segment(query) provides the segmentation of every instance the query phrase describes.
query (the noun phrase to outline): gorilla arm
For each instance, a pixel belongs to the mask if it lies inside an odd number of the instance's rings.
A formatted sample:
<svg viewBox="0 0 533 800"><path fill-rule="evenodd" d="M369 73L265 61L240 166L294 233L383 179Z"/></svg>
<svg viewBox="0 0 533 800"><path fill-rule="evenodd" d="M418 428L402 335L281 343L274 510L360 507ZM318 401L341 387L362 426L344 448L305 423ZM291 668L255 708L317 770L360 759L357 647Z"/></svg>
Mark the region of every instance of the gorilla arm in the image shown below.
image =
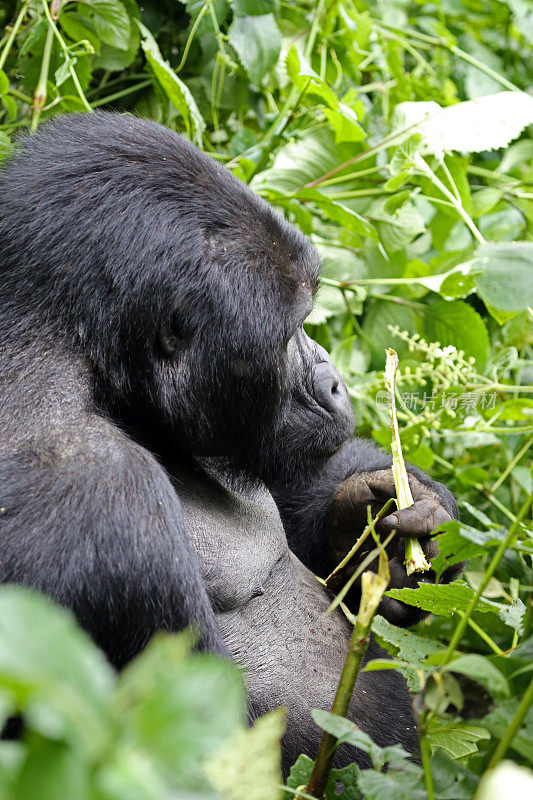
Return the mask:
<svg viewBox="0 0 533 800"><path fill-rule="evenodd" d="M368 504L374 516L389 498L395 496L390 456L382 452L372 442L355 439L347 443L330 458L301 470L291 485L287 482L269 487L277 503L285 528L290 547L300 560L318 575L326 577L353 545L366 525ZM437 550L435 542L428 536L437 526L459 516L454 498L446 487L433 480L418 468L406 465L415 505L401 511L395 511L380 521L377 529L382 537L394 529L398 532L388 547L391 573L391 588L416 587L420 580L432 580L432 573L407 575L403 562L405 537L419 537L426 556L435 557ZM385 597L379 610L392 623L406 626L413 624L422 616L420 610ZM349 567L346 578L368 552L363 549L356 554ZM350 598L357 601L357 589ZM451 579L453 573L447 573L444 580Z"/></svg>

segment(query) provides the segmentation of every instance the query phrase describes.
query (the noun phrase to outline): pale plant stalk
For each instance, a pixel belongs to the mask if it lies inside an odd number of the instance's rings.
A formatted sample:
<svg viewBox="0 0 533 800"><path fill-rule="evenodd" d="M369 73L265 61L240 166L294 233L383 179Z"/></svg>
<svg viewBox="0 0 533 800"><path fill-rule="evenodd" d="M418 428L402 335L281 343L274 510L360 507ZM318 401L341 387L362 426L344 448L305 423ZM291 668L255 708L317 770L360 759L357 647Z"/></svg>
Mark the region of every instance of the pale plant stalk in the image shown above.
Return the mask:
<svg viewBox="0 0 533 800"><path fill-rule="evenodd" d="M391 446L393 462L392 466L398 509L402 510L413 505L413 499L403 458L396 411L395 390L395 383L398 360L397 352L389 347L386 351L385 383L388 393L392 438ZM418 540L414 538L407 538L405 546L405 565L408 576L415 572L424 572L430 570L430 565L427 561Z"/></svg>

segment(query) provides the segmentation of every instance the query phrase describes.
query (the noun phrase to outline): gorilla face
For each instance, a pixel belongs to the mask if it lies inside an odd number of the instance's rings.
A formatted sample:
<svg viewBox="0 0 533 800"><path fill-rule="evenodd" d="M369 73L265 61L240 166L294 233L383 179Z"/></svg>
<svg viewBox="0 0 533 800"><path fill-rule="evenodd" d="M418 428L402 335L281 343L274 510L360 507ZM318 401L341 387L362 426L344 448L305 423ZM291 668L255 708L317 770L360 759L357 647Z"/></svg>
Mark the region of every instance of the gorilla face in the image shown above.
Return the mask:
<svg viewBox="0 0 533 800"><path fill-rule="evenodd" d="M320 260L310 241L232 174L178 135L150 121L97 112L91 125L83 114L69 117L68 127L52 120L22 152L20 169L15 158L7 169L16 169L22 189L12 190L10 228L1 239L5 267L5 294L19 304L29 325L47 323L51 337L82 356L91 367L95 400L101 411L157 444L178 453L222 458L256 476L279 463L289 470L302 461L331 455L351 433L353 422L344 386L325 352L309 340L300 328L311 308ZM26 213L29 206L47 209L45 221ZM42 172L43 161L57 166ZM107 136L102 138L99 121L106 126Z"/></svg>

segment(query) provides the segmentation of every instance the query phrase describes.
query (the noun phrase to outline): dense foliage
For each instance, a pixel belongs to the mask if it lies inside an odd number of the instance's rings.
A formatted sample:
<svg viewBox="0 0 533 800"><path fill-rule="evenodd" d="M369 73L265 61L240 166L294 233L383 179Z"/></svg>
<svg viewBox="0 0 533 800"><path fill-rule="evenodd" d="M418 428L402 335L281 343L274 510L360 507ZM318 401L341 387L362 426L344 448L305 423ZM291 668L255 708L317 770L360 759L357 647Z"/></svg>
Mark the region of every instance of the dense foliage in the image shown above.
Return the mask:
<svg viewBox="0 0 533 800"><path fill-rule="evenodd" d="M450 486L458 499L463 522L448 524L434 567L440 574L448 564L469 558L468 570L455 584L393 591L395 596L434 613L413 632L398 629L376 616L372 630L394 659L369 668L397 668L407 677L419 716L425 769L407 760L400 748L380 749L342 718L316 713L317 724L368 751L375 767L361 774L355 766L331 776L326 797L408 800L504 797L533 796L533 534L531 524L533 417L533 142L526 129L533 121L533 98L524 92L533 84L533 10L529 0L206 0L147 0L140 9L134 0L34 1L0 3L0 23L6 28L0 43L0 154L7 154L19 129L34 129L52 114L107 106L148 116L179 130L226 165L314 239L323 257L322 286L307 326L310 334L331 351L345 378L356 409L359 432L388 447L390 435L382 372L387 345L399 352L398 401L404 456ZM0 797L25 800L224 798L255 800L303 795L312 763L301 756L284 791L278 785L280 714L269 715L248 731L242 726L244 697L236 671L208 656L189 655L185 637L159 639L118 678L67 615L19 589L0 591L0 712L4 719L18 709L25 710L26 735L21 741L0 743Z"/></svg>

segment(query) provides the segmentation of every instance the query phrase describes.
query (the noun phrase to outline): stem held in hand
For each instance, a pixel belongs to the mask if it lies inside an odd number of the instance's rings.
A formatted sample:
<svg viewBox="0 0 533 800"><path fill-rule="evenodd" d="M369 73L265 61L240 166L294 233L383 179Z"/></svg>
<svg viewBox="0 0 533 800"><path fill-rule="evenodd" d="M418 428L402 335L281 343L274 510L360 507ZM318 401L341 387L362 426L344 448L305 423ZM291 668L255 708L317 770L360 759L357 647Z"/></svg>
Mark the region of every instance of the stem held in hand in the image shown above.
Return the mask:
<svg viewBox="0 0 533 800"><path fill-rule="evenodd" d="M396 411L395 392L395 383L398 360L397 352L390 348L386 348L386 363L384 375L386 387L388 392L390 418L391 422L392 438L391 446L393 462L392 467L397 499L397 505L399 510L407 508L413 505L413 499L403 458ZM428 571L430 566L426 559L419 541L414 538L407 538L405 546L405 563L407 574Z"/></svg>

